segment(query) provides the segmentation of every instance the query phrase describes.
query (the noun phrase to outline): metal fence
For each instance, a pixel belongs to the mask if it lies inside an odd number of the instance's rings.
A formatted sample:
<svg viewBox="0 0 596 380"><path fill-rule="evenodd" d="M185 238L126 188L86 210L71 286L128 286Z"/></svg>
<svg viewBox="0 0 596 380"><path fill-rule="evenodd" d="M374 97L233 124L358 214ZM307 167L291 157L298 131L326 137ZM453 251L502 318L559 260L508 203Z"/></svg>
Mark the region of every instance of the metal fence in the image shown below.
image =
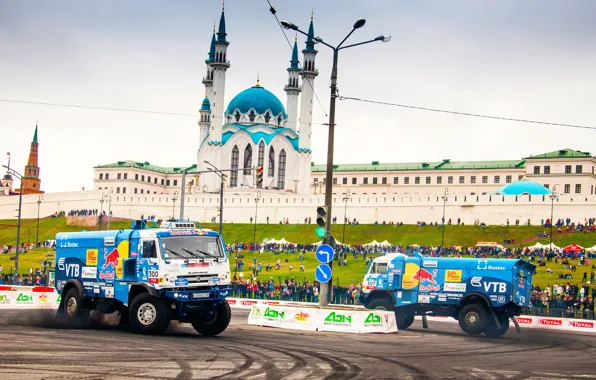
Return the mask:
<svg viewBox="0 0 596 380"><path fill-rule="evenodd" d="M523 310L522 315L528 315L561 318L583 319L594 320L595 318L595 314L593 310L577 310L572 308L566 309L551 308L547 308L532 307Z"/></svg>

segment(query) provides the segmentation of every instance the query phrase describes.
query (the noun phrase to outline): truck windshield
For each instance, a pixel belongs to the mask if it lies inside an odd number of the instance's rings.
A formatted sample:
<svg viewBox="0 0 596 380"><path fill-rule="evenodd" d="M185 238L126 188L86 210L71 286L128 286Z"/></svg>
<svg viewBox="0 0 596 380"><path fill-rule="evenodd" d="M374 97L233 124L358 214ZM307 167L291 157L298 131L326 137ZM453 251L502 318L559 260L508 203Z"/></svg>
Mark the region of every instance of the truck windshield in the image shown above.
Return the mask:
<svg viewBox="0 0 596 380"><path fill-rule="evenodd" d="M174 259L178 258L191 259L220 259L225 257L218 237L210 236L177 236L173 237L166 237L162 238L163 250L164 259Z"/></svg>
<svg viewBox="0 0 596 380"><path fill-rule="evenodd" d="M371 269L370 274L386 274L388 265L387 263L373 263L373 265Z"/></svg>

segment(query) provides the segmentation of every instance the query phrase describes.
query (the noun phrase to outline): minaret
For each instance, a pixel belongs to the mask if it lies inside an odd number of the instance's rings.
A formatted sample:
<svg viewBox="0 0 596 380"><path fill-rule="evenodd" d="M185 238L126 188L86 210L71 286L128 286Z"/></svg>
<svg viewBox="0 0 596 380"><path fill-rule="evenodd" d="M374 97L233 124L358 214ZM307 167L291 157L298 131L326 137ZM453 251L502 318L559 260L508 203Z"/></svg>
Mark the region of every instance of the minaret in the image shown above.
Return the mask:
<svg viewBox="0 0 596 380"><path fill-rule="evenodd" d="M205 97L202 103L202 106L199 112L200 114L199 122L200 132L200 137L199 146L205 139L209 135L210 119L210 115L211 111L210 104L207 91L206 90Z"/></svg>
<svg viewBox="0 0 596 380"><path fill-rule="evenodd" d="M219 143L222 139L222 129L224 122L224 105L225 83L225 78L226 70L231 66L227 60L227 48L229 43L226 39L226 30L224 9L222 4L222 11L216 41L214 42L215 48L215 52L214 61L210 63L213 70L213 95L210 99L211 105L211 125L209 141Z"/></svg>
<svg viewBox="0 0 596 380"><path fill-rule="evenodd" d="M43 193L40 189L39 169L38 164L38 126L36 125L33 141L31 142L30 155L29 153L28 163L25 168L24 176L21 182L21 190L24 194L28 194Z"/></svg>
<svg viewBox="0 0 596 380"><path fill-rule="evenodd" d="M298 109L298 97L300 93L299 80L299 74L300 72L298 56L297 37L296 37L289 68L287 69L288 73L288 82L284 89L287 95L287 106L286 108L288 116L287 121L287 126L297 132L298 126L298 121L297 117Z"/></svg>
<svg viewBox="0 0 596 380"><path fill-rule="evenodd" d="M317 52L314 47L314 33L313 16L311 13L311 19L306 42L306 47L303 51L304 60L302 69L300 75L302 78L302 89L300 113L299 148L306 149L310 149L311 145L312 120L312 116L314 89L314 80L318 73L315 67L315 59Z"/></svg>
<svg viewBox="0 0 596 380"><path fill-rule="evenodd" d="M205 60L206 66L206 75L203 79L202 83L204 84L206 93L206 97L210 99L212 98L213 84L213 68L211 64L215 58L215 53L216 31L216 27L214 23L212 39L211 40L210 49L208 55L208 59Z"/></svg>

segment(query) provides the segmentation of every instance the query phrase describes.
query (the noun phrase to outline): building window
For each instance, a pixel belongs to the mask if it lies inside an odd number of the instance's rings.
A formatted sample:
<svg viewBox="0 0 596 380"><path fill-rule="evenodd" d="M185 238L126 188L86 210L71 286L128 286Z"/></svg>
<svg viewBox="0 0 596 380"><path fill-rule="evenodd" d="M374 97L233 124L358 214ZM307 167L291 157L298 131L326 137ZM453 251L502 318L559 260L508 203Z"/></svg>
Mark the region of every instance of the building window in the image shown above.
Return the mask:
<svg viewBox="0 0 596 380"><path fill-rule="evenodd" d="M235 145L232 151L231 164L231 169L232 169L230 177L230 187L237 187L238 185L238 178L239 156L239 150L237 146Z"/></svg>
<svg viewBox="0 0 596 380"><path fill-rule="evenodd" d="M382 184L385 184L386 186L387 182L387 177L382 177Z"/></svg>
<svg viewBox="0 0 596 380"><path fill-rule="evenodd" d="M134 194L137 194L138 193L138 189L136 187L134 190Z"/></svg>
<svg viewBox="0 0 596 380"><path fill-rule="evenodd" d="M161 185L163 186L164 185L164 181L166 180L162 179L161 180Z"/></svg>
<svg viewBox="0 0 596 380"><path fill-rule="evenodd" d="M265 145L264 141L262 141L259 143L258 154L258 161L257 165L260 167L264 166L264 159L265 149Z"/></svg>
<svg viewBox="0 0 596 380"><path fill-rule="evenodd" d="M348 179L347 178L343 178L342 180L342 184L345 185L347 185Z"/></svg>
<svg viewBox="0 0 596 380"><path fill-rule="evenodd" d="M460 184L464 184L465 182L465 176L459 176L459 182Z"/></svg>
<svg viewBox="0 0 596 380"><path fill-rule="evenodd" d="M116 193L120 193L120 187L117 187L116 189Z"/></svg>
<svg viewBox="0 0 596 380"><path fill-rule="evenodd" d="M252 160L252 147L249 143L247 145L244 152L244 169L243 174L245 175L249 175L251 174Z"/></svg>
<svg viewBox="0 0 596 380"><path fill-rule="evenodd" d="M581 184L576 184L575 187L575 193L577 194L581 194Z"/></svg>
<svg viewBox="0 0 596 380"><path fill-rule="evenodd" d="M420 177L415 177L415 184L420 184Z"/></svg>
<svg viewBox="0 0 596 380"><path fill-rule="evenodd" d="M550 174L550 166L544 166L544 174Z"/></svg>
<svg viewBox="0 0 596 380"><path fill-rule="evenodd" d="M145 181L145 177L143 174L141 177L141 181Z"/></svg>
<svg viewBox="0 0 596 380"><path fill-rule="evenodd" d="M377 177L373 177L372 181L373 179L373 184L377 184L378 182L378 181Z"/></svg>
<svg viewBox="0 0 596 380"><path fill-rule="evenodd" d="M484 184L488 183L488 176L482 176L482 183Z"/></svg>
<svg viewBox="0 0 596 380"><path fill-rule="evenodd" d="M495 184L499 184L500 182L500 176L494 176L494 182Z"/></svg>
<svg viewBox="0 0 596 380"><path fill-rule="evenodd" d="M437 176L437 184L442 184L442 176Z"/></svg>
<svg viewBox="0 0 596 380"><path fill-rule="evenodd" d="M273 147L270 147L269 153L268 172L268 176L270 177L274 177L274 176L275 170L274 172L275 164L275 153Z"/></svg>
<svg viewBox="0 0 596 380"><path fill-rule="evenodd" d="M550 189L550 185L548 184L544 184L544 186L546 189Z"/></svg>
<svg viewBox="0 0 596 380"><path fill-rule="evenodd" d="M177 186L178 184L177 180L173 180L173 186Z"/></svg>
<svg viewBox="0 0 596 380"><path fill-rule="evenodd" d="M570 184L565 184L564 189L564 193L569 194L570 192Z"/></svg>
<svg viewBox="0 0 596 380"><path fill-rule="evenodd" d="M150 183L151 183L151 178L149 175L147 178L147 182Z"/></svg>
<svg viewBox="0 0 596 380"><path fill-rule="evenodd" d="M570 165L566 165L565 168L565 174L570 174L571 172L571 170L572 166Z"/></svg>
<svg viewBox="0 0 596 380"><path fill-rule="evenodd" d="M141 194L144 194L144 189L141 189Z"/></svg>
<svg viewBox="0 0 596 380"><path fill-rule="evenodd" d="M126 195L126 187L122 187L124 188L122 190L124 191L122 191L124 195L125 193Z"/></svg>
<svg viewBox="0 0 596 380"><path fill-rule="evenodd" d="M512 181L512 177L511 175L507 175L506 178L506 183L511 183Z"/></svg>
<svg viewBox="0 0 596 380"><path fill-rule="evenodd" d="M138 180L139 176L138 174L135 174L135 180Z"/></svg>
<svg viewBox="0 0 596 380"><path fill-rule="evenodd" d="M334 177L333 180L333 185L337 185L337 178Z"/></svg>
<svg viewBox="0 0 596 380"><path fill-rule="evenodd" d="M399 185L399 177L394 177L393 180L393 184L397 185L398 183Z"/></svg>
<svg viewBox="0 0 596 380"><path fill-rule="evenodd" d="M538 166L534 166L534 174L540 174L540 167Z"/></svg>
<svg viewBox="0 0 596 380"><path fill-rule="evenodd" d="M166 182L166 186L170 186L170 180L167 180Z"/></svg>
<svg viewBox="0 0 596 380"><path fill-rule="evenodd" d="M405 185L409 184L409 177L404 177L404 184L407 184Z"/></svg>
<svg viewBox="0 0 596 380"><path fill-rule="evenodd" d="M471 176L471 181L470 179L471 184L475 184L476 182L476 176Z"/></svg>
<svg viewBox="0 0 596 380"><path fill-rule="evenodd" d="M426 184L431 184L431 178L432 177L428 176L426 178Z"/></svg>
<svg viewBox="0 0 596 380"><path fill-rule="evenodd" d="M102 180L103 180L103 173L100 173L99 175L99 179Z"/></svg>
<svg viewBox="0 0 596 380"><path fill-rule="evenodd" d="M581 174L583 172L583 168L582 165L576 165L576 172L577 174Z"/></svg>
<svg viewBox="0 0 596 380"><path fill-rule="evenodd" d="M518 180L522 180L524 176L522 175L518 175Z"/></svg>
<svg viewBox="0 0 596 380"><path fill-rule="evenodd" d="M280 189L284 189L285 187L285 182L286 160L286 154L285 150L282 149L279 155L279 159L278 178L278 188Z"/></svg>
<svg viewBox="0 0 596 380"><path fill-rule="evenodd" d="M117 173L117 179L120 180L121 178L121 173Z"/></svg>
<svg viewBox="0 0 596 380"><path fill-rule="evenodd" d="M357 179L358 178L354 177L352 179L352 184L355 185L357 184Z"/></svg>
<svg viewBox="0 0 596 380"><path fill-rule="evenodd" d="M155 176L154 180L154 184L157 184L157 180L158 180Z"/></svg>
<svg viewBox="0 0 596 380"><path fill-rule="evenodd" d="M448 184L453 184L453 176L448 176Z"/></svg>
<svg viewBox="0 0 596 380"><path fill-rule="evenodd" d="M109 173L106 173L105 175L105 179L108 180L109 178Z"/></svg>
<svg viewBox="0 0 596 380"><path fill-rule="evenodd" d="M364 177L363 180L363 184L368 184L368 177Z"/></svg>

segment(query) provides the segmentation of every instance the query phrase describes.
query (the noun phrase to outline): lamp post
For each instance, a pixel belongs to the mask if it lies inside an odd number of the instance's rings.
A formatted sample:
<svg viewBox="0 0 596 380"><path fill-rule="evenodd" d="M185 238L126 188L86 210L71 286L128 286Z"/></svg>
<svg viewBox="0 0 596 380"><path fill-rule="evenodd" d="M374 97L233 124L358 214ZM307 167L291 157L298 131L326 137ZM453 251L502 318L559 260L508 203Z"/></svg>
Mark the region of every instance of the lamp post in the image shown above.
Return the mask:
<svg viewBox="0 0 596 380"><path fill-rule="evenodd" d="M550 240L549 249L552 253L553 241L553 229L554 219L553 221L554 215L554 201L557 197L556 190L556 186L553 186L553 188L550 195L549 196L551 200L551 209L550 230Z"/></svg>
<svg viewBox="0 0 596 380"><path fill-rule="evenodd" d="M350 200L351 196L351 191L349 188L346 193L346 195L343 199L344 203L345 201L344 218L344 223L343 230L342 243L344 244L346 243L345 238L345 234L347 218L347 209L348 201Z"/></svg>
<svg viewBox="0 0 596 380"><path fill-rule="evenodd" d="M173 204L172 219L175 219L175 205L176 201L178 198L177 194L179 193L175 192L172 197Z"/></svg>
<svg viewBox="0 0 596 380"><path fill-rule="evenodd" d="M22 198L23 184L22 182L23 176L14 170L5 165L2 166L7 169L7 173L11 174L17 177L21 182L19 192L19 200L18 213L17 230L15 260L15 279L18 278L18 266L19 254L20 236L21 222L22 202Z"/></svg>
<svg viewBox="0 0 596 380"><path fill-rule="evenodd" d="M256 251L256 235L258 208L258 204L261 198L261 192L259 189L255 198L255 215L254 222L253 241L253 248L254 246L253 254L255 249Z"/></svg>
<svg viewBox="0 0 596 380"><path fill-rule="evenodd" d="M315 182L313 185L314 189L314 194L317 195L317 189L319 184L317 183L319 182Z"/></svg>
<svg viewBox="0 0 596 380"><path fill-rule="evenodd" d="M110 230L110 226L111 212L111 202L112 196L110 195L107 196L108 204L108 230Z"/></svg>
<svg viewBox="0 0 596 380"><path fill-rule="evenodd" d="M344 46L342 46L355 30L365 26L366 19L359 19L354 24L352 29L342 41L337 46L333 46L323 41L321 38L313 36L299 29L297 25L281 20L281 24L284 28L294 30L313 39L316 43L320 43L332 49L333 51L333 64L331 73L330 88L329 128L328 133L328 140L325 193L325 205L327 210L326 231L326 240L329 244L332 241L330 228L332 220L333 180L334 131L335 127L335 105L337 96L337 78L338 54L340 50L358 46L378 41L389 42L391 38L390 36L379 36L371 40L361 42ZM331 280L321 285L321 290L320 305L324 306L328 305L329 301L332 297L333 288Z"/></svg>
<svg viewBox="0 0 596 380"><path fill-rule="evenodd" d="M445 188L444 193L442 197L443 201L443 208L442 227L442 232L441 251L441 255L443 252L444 243L445 227L445 217L446 201L448 198L448 188Z"/></svg>
<svg viewBox="0 0 596 380"><path fill-rule="evenodd" d="M211 166L211 168L207 168L210 170L214 172L219 176L221 180L220 185L220 200L219 221L219 232L220 236L222 236L223 226L223 206L224 186L224 182L226 175L219 169L214 165L208 161L204 160L205 163Z"/></svg>
<svg viewBox="0 0 596 380"><path fill-rule="evenodd" d="M100 205L99 224L99 229L101 232L102 228L103 212L103 203L105 202L105 198L106 194L102 193L101 196L100 201Z"/></svg>
<svg viewBox="0 0 596 380"><path fill-rule="evenodd" d="M299 181L299 179L294 179L293 181L295 184L295 193L297 193L297 189Z"/></svg>
<svg viewBox="0 0 596 380"><path fill-rule="evenodd" d="M38 206L37 221L36 241L36 247L38 247L39 241L39 230L40 212L40 207L43 197L44 196L40 194L37 202Z"/></svg>

